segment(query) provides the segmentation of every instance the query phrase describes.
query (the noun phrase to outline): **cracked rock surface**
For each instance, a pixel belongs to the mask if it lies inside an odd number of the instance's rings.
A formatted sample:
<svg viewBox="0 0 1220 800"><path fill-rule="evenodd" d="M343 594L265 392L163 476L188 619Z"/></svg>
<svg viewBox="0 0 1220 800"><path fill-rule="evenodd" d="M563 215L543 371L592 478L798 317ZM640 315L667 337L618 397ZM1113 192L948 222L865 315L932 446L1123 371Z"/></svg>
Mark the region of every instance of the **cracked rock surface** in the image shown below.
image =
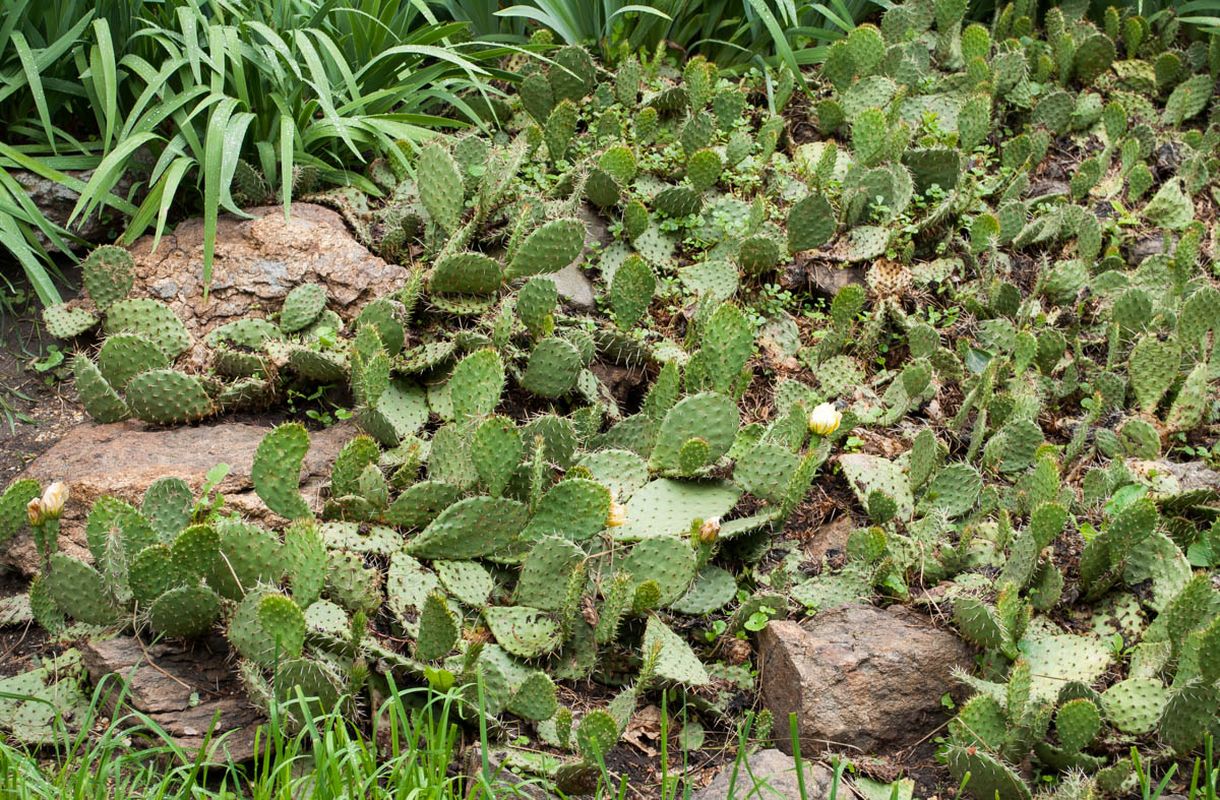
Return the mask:
<svg viewBox="0 0 1220 800"><path fill-rule="evenodd" d="M759 638L760 683L763 701L776 720L777 729L786 731L789 713L797 713L802 749L806 752L853 747L872 753L890 752L918 743L945 720L941 697L960 688L951 677L954 666L969 670L974 663L969 648L952 633L938 629L919 614L899 605L884 609L869 606L851 605L821 612L807 621L774 620L764 629ZM777 744L784 750L792 748L786 736L779 736Z"/></svg>
<svg viewBox="0 0 1220 800"><path fill-rule="evenodd" d="M163 237L154 250L152 236L144 236L130 247L136 265L132 297L150 297L167 303L187 327L196 344L186 357L200 367L206 360L206 349L200 344L207 333L221 324L246 317L267 317L278 312L287 293L303 283L318 283L327 289L328 307L348 321L370 301L401 289L409 273L405 267L385 262L357 241L337 212L311 203L293 203L287 220L281 205L249 208L250 220L224 214L218 221L212 283L207 299L203 295L203 218L187 219Z"/></svg>

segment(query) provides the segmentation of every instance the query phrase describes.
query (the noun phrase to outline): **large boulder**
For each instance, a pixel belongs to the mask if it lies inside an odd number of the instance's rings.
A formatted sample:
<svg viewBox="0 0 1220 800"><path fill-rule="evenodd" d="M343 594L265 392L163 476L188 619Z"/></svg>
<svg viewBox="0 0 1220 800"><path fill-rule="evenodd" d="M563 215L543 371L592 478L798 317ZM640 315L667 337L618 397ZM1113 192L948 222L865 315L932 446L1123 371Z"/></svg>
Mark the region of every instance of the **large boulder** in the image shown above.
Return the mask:
<svg viewBox="0 0 1220 800"><path fill-rule="evenodd" d="M768 749L751 754L741 762L727 765L719 771L710 784L692 795L692 800L783 800L802 797L796 762L792 756L775 749ZM829 797L833 779L833 773L823 765L806 762L802 764L804 781L805 799L816 800Z"/></svg>
<svg viewBox="0 0 1220 800"><path fill-rule="evenodd" d="M225 496L225 507L256 521L271 524L279 521L254 493L251 475L254 452L271 427L230 421L209 425L150 430L141 423L130 421L105 425L81 423L30 464L19 478L33 478L45 485L53 481L65 481L71 494L61 523L60 550L89 561L84 528L89 509L100 496L111 495L138 505L150 483L162 477L180 477L198 493L208 471L218 464L229 464L230 470L218 489ZM303 466L301 492L315 509L320 509L320 491L327 482L331 465L344 443L355 434L351 424L341 424L311 434L311 446ZM5 550L2 560L28 576L38 572L38 557L28 530L14 539Z"/></svg>
<svg viewBox="0 0 1220 800"><path fill-rule="evenodd" d="M183 321L197 342L190 358L201 366L206 352L199 343L207 332L224 323L249 316L265 317L278 312L286 295L297 285L314 282L326 287L329 307L346 320L356 315L367 302L401 289L409 273L405 267L385 262L357 241L336 211L308 203L294 203L287 219L282 206L246 208L250 220L224 214L218 222L210 293L204 300L203 269L204 222L200 217L183 221L154 248L152 236L141 237L130 249L136 263L133 296L146 296L165 301Z"/></svg>
<svg viewBox="0 0 1220 800"><path fill-rule="evenodd" d="M952 678L953 667L969 668L973 662L969 649L953 634L936 628L918 614L900 605L885 610L870 606L850 605L823 612L803 623L785 620L771 621L758 640L762 700L784 732L791 712L797 713L803 752L854 746L868 753L882 753L916 744L943 721L942 697L957 688ZM777 745L790 751L791 741L780 735Z"/></svg>

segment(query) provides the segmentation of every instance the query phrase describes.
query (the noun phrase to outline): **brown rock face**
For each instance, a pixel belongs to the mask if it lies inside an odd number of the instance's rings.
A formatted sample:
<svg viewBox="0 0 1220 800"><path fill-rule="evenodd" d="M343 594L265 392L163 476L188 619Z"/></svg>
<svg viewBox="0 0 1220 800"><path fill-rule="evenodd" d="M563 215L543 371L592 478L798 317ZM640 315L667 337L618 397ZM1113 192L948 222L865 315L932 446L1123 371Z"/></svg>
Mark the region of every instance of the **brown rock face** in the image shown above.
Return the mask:
<svg viewBox="0 0 1220 800"><path fill-rule="evenodd" d="M969 649L954 635L934 627L917 614L899 605L888 610L857 604L823 612L801 625L792 621L772 621L762 633L759 641L762 697L776 720L777 730L786 731L789 713L797 713L802 749L807 752L843 746L857 747L872 754L914 745L943 721L942 695L957 688L950 675L954 666L967 669L973 664ZM792 744L782 735L777 744L788 751Z"/></svg>
<svg viewBox="0 0 1220 800"><path fill-rule="evenodd" d="M240 688L228 656L226 643L219 637L199 643L191 651L174 644L161 643L145 646L132 637L122 636L111 639L86 639L80 646L83 662L95 686L109 677L111 690L104 699L107 710L113 713L120 685L112 679L115 672L128 681L124 715L131 708L146 714L193 757L208 740L208 731L215 730L206 759L209 763L241 762L254 757L254 732L265 717L249 703Z"/></svg>
<svg viewBox="0 0 1220 800"><path fill-rule="evenodd" d="M223 215L218 223L211 289L206 302L203 297L203 222L200 217L184 221L153 250L151 236L142 237L130 248L136 263L133 297L147 296L166 302L181 318L198 343L213 327L248 316L265 317L278 311L286 294L297 285L313 282L326 287L329 299L328 306L346 320L356 314L367 302L402 288L409 271L373 255L351 235L338 212L316 205L296 202L286 220L281 206L246 209L254 218L245 220ZM198 344L189 357L200 366L204 355Z"/></svg>
<svg viewBox="0 0 1220 800"><path fill-rule="evenodd" d="M106 425L87 423L78 426L31 464L20 477L37 479L45 485L56 480L67 482L70 493L61 525L60 550L90 561L83 528L89 509L98 498L108 494L138 505L150 483L162 477L180 477L198 492L209 469L223 462L232 468L218 489L226 498L226 506L248 518L269 523L278 521L254 493L250 476L255 449L270 427L237 422L166 429L148 429L141 423L131 421ZM319 493L343 444L355 434L351 425L339 425L311 434L311 446L303 468L301 492L315 507L320 508ZM28 576L38 571L38 558L27 531L13 540L2 558Z"/></svg>

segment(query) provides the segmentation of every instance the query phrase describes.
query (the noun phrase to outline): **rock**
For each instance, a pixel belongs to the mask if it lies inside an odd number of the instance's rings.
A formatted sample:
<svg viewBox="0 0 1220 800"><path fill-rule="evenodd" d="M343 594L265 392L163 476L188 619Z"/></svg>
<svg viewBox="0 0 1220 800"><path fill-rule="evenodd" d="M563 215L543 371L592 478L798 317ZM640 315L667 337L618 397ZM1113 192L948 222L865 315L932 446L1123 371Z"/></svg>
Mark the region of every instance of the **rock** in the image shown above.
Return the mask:
<svg viewBox="0 0 1220 800"><path fill-rule="evenodd" d="M493 793L484 792L482 753L479 745L473 745L464 750L461 757L461 767L468 787L467 800L488 800L492 797L510 797L525 800L545 800L556 796L551 788L561 791L564 797L584 797L592 795L598 784L596 769L589 768L569 758L563 758L537 750L511 747L491 747L488 753L489 782Z"/></svg>
<svg viewBox="0 0 1220 800"><path fill-rule="evenodd" d="M609 229L609 223L604 215L587 202L584 202L577 211L577 217L584 223L586 232L585 240L586 248L604 248L613 242L614 238Z"/></svg>
<svg viewBox="0 0 1220 800"><path fill-rule="evenodd" d="M854 284L864 286L866 269L862 267L839 263L822 256L821 250L797 253L792 264L782 269L780 279L782 287L790 290L803 292L812 291L831 298L845 286Z"/></svg>
<svg viewBox="0 0 1220 800"><path fill-rule="evenodd" d="M856 526L850 515L845 514L818 528L810 533L807 538L802 535L806 542L804 549L808 561L817 564L821 562L823 558L845 552L848 539Z"/></svg>
<svg viewBox="0 0 1220 800"><path fill-rule="evenodd" d="M66 227L69 218L79 198L79 194L63 183L21 169L8 172L24 190L30 199L48 220L62 227ZM69 230L87 242L109 241L112 225L121 224L121 216L103 206L100 211L78 219ZM136 178L130 173L124 173L111 193L121 197L128 197ZM85 183L90 180L94 171L90 170L64 170L65 175ZM36 237L45 246L54 248L41 232L36 232Z"/></svg>
<svg viewBox="0 0 1220 800"><path fill-rule="evenodd" d="M594 286L590 278L578 267L578 262L575 262L550 275L556 287L560 300L577 310L586 311L595 309L595 295Z"/></svg>
<svg viewBox="0 0 1220 800"><path fill-rule="evenodd" d="M375 256L354 238L337 212L314 204L294 203L287 221L280 206L247 208L252 220L223 215L218 224L211 290L206 302L202 296L203 222L201 218L186 219L171 233L165 235L155 251L151 235L141 238L130 248L136 263L133 296L148 296L167 302L183 321L197 342L188 359L201 368L207 355L201 339L210 330L226 322L250 316L267 316L278 312L286 294L297 285L314 282L327 288L328 306L346 320L351 318L369 301L396 291L404 284L409 270Z"/></svg>
<svg viewBox="0 0 1220 800"><path fill-rule="evenodd" d="M254 756L254 731L266 718L248 702L229 661L227 644L221 636L197 643L191 649L163 643L146 646L133 637L122 636L110 639L87 638L80 646L83 664L95 686L114 672L129 681L123 715L132 723L138 723L129 716L129 708L147 715L193 758L215 726L207 761L214 764L246 761ZM103 694L108 713L113 715L120 685L111 676L110 691Z"/></svg>
<svg viewBox="0 0 1220 800"><path fill-rule="evenodd" d="M1127 459L1126 466L1133 474L1143 479L1153 486L1156 492L1168 494L1199 490L1208 490L1220 492L1220 473L1209 468L1199 461L1180 463L1163 460L1149 460Z"/></svg>
<svg viewBox="0 0 1220 800"><path fill-rule="evenodd" d="M730 764L722 769L708 786L694 793L691 800L775 800L801 797L795 761L792 756L773 748L754 753L745 759L746 763ZM831 770L822 765L805 761L802 766L807 800L813 800L828 797L833 779Z"/></svg>
<svg viewBox="0 0 1220 800"><path fill-rule="evenodd" d="M593 282L580 267L581 263L594 261L601 249L610 244L613 240L607 223L600 214L587 203L583 203L577 210L576 215L585 226L585 244L584 257L558 271L549 275L556 287L561 302L578 311L589 311L595 309L595 290Z"/></svg>
<svg viewBox="0 0 1220 800"><path fill-rule="evenodd" d="M900 605L885 610L870 606L853 605L823 612L801 624L785 620L771 621L758 640L762 700L775 718L777 729L786 732L789 713L797 713L803 752L810 752L831 748L854 747L873 754L913 745L943 722L942 696L958 688L950 675L955 666L967 669L974 663L968 648L953 634L937 629L918 614ZM782 735L777 744L785 750L792 744Z"/></svg>
<svg viewBox="0 0 1220 800"><path fill-rule="evenodd" d="M148 485L162 476L182 477L196 492L203 484L207 471L221 462L232 468L218 490L225 495L226 507L254 520L269 523L279 522L253 491L250 475L254 452L270 427L230 421L192 427L149 429L141 423L131 421L105 425L86 423L77 426L29 465L19 478L34 478L44 484L60 479L68 484L70 495L62 521L60 548L68 554L90 560L84 533L85 518L94 501L106 494L139 504ZM344 443L355 434L352 425L343 424L311 433L311 445L303 470L301 492L316 509L320 509L319 493L328 479L330 467ZM13 539L2 558L28 576L38 571L38 558L28 531Z"/></svg>
<svg viewBox="0 0 1220 800"><path fill-rule="evenodd" d="M638 406L648 388L648 375L644 368L637 366L631 367L597 361L591 364L589 369L609 391L614 398L620 405L629 408Z"/></svg>
<svg viewBox="0 0 1220 800"><path fill-rule="evenodd" d="M1142 236L1131 244L1129 255L1130 261L1134 264L1140 264L1149 257L1165 253L1169 244L1164 234L1157 232Z"/></svg>

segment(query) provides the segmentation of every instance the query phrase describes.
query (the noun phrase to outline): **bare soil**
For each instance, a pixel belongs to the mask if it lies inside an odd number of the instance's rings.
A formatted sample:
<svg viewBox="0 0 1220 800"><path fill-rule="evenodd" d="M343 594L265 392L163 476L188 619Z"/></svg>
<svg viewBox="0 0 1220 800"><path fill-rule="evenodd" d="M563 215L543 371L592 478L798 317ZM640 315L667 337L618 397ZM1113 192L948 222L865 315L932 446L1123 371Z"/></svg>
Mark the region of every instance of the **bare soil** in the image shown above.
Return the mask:
<svg viewBox="0 0 1220 800"><path fill-rule="evenodd" d="M34 369L34 363L51 353L51 346L61 346L68 357L71 346L56 342L43 332L35 303L14 310L0 308L0 487L7 485L31 461L61 438L67 430L85 420L85 415L77 403L71 381L60 380L67 375L67 357L59 367L43 372ZM10 268L0 263L0 279L6 278ZM64 293L67 300L70 290Z"/></svg>

